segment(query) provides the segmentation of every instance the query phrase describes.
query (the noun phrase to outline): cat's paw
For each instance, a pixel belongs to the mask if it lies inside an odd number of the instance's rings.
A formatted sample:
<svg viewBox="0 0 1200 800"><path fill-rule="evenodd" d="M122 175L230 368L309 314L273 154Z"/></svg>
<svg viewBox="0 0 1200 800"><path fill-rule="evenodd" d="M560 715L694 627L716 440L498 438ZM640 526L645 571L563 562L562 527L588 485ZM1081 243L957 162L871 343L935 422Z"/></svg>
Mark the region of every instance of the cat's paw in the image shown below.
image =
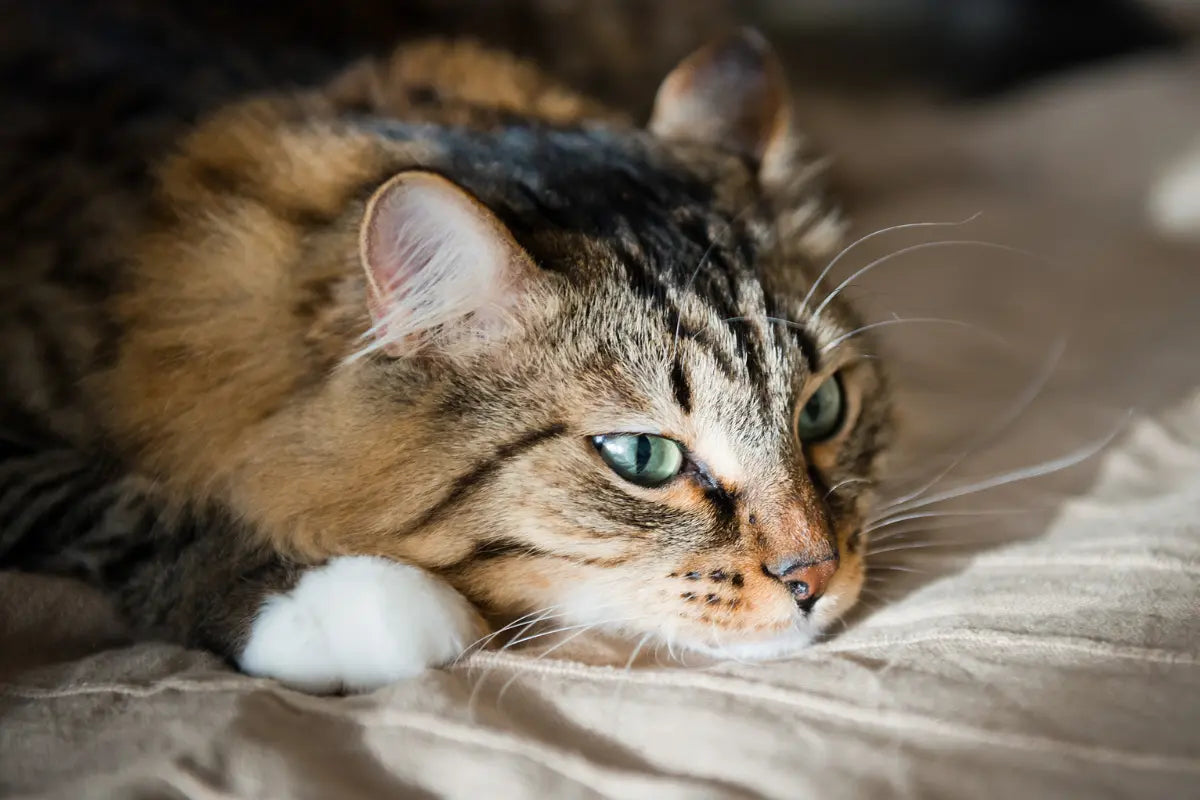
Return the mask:
<svg viewBox="0 0 1200 800"><path fill-rule="evenodd" d="M373 689L451 661L484 632L484 621L466 599L442 580L417 567L375 557L336 557L323 566L308 570L290 592L268 598L252 624L246 645L237 661L247 674L273 678L291 687L312 692Z"/></svg>

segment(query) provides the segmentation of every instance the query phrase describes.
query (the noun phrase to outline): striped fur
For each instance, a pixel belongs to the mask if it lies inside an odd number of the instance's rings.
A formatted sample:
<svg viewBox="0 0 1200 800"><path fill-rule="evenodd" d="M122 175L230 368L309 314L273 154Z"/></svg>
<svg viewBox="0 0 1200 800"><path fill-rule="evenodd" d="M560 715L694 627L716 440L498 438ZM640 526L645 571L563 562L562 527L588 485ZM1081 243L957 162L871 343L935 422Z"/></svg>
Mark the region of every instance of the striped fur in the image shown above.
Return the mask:
<svg viewBox="0 0 1200 800"><path fill-rule="evenodd" d="M857 537L890 423L886 385L841 301L805 303L815 262L828 256L840 225L808 166L774 63L760 41L745 33L686 62L669 78L651 129L643 129L510 57L469 45L435 42L405 46L386 59L357 63L317 89L239 97L236 74L214 88L171 60L174 98L146 71L111 98L114 129L95 152L70 142L54 164L3 163L7 186L41 186L55 200L31 205L4 195L5 315L1 316L6 401L71 445L38 452L10 450L3 461L6 563L81 572L117 591L140 617L230 653L257 598L294 578L294 567L344 555L381 555L435 570L479 606L504 615L558 605L573 619L704 648L736 646L758 655L806 641L853 605L864 575ZM510 288L512 323L447 351L446 320L412 352L362 346L372 334L370 284L359 254L364 213L394 176L416 170L436 174L464 193L530 267ZM591 436L628 431L661 433L685 445L690 466L679 479L654 491L624 483L597 458ZM836 373L847 391L846 429L821 445L801 446L792 430L796 408ZM822 600L803 608L766 566L791 557L841 561ZM199 600L246 571L266 576L218 606ZM35 115L12 126L25 143L47 132L53 120ZM107 473L80 454L96 452L118 459L123 470ZM679 125L699 112L746 124ZM715 79L756 92L696 91ZM130 68L125 54L108 54L112 69ZM195 108L210 112L194 127L185 122ZM666 114L661 103L691 103Z"/></svg>
<svg viewBox="0 0 1200 800"><path fill-rule="evenodd" d="M110 594L120 609L139 632L210 649L231 659L239 654L257 610L267 595L291 588L298 578L298 568L253 543L253 537L220 508L172 508L149 481L136 477L108 459L46 438L35 440L26 435L0 431L0 568L15 568L73 576Z"/></svg>

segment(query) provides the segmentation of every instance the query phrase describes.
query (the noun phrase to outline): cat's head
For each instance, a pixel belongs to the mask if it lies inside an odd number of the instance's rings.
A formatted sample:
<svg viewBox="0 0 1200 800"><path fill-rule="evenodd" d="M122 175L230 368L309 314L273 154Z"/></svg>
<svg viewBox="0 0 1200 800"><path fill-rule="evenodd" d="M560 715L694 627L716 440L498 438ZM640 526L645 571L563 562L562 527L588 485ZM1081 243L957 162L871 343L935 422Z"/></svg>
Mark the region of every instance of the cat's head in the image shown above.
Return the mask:
<svg viewBox="0 0 1200 800"><path fill-rule="evenodd" d="M547 618L746 656L773 654L807 641L854 605L864 578L861 525L890 420L884 381L854 317L827 285L813 287L820 241L833 226L807 176L798 174L799 149L780 69L761 38L745 33L695 54L666 78L647 129L521 125L485 131L364 122L353 135L420 154L286 250L286 258L333 276L307 304L298 350L339 353L329 377L304 381L255 420L237 470L241 501L277 528L276 541L308 556L366 551L407 559L437 571L484 608L504 615L546 611ZM236 239L244 254L253 234Z"/></svg>

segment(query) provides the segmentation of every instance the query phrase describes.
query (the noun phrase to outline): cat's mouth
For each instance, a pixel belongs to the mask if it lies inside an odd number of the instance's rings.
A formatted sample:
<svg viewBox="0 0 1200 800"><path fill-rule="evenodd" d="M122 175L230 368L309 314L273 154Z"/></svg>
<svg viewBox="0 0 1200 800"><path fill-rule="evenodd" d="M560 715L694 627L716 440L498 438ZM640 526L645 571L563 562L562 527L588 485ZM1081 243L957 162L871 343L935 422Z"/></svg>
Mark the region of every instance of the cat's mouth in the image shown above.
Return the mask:
<svg viewBox="0 0 1200 800"><path fill-rule="evenodd" d="M608 640L615 637L638 652L695 653L707 658L758 661L782 658L809 647L854 605L862 586L862 560L852 554L839 566L822 595L810 603L798 602L794 593L769 576L731 568L673 573L656 581L630 582L603 581L588 585L579 585L552 607L553 613L527 616L512 636L503 638L537 656L549 647L564 655L570 650L557 650L564 637L573 640L590 632Z"/></svg>

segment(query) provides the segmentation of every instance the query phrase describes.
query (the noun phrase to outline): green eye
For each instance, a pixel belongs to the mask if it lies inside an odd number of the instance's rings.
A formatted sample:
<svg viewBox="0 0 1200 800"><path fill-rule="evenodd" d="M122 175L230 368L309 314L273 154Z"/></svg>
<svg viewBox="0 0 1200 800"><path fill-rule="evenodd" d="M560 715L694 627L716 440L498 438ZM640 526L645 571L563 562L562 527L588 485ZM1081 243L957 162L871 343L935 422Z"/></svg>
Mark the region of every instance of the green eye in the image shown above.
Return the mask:
<svg viewBox="0 0 1200 800"><path fill-rule="evenodd" d="M827 380L816 390L799 411L796 418L796 436L804 443L820 442L833 436L840 428L844 419L844 396L839 378L835 375Z"/></svg>
<svg viewBox="0 0 1200 800"><path fill-rule="evenodd" d="M593 437L593 441L604 461L622 478L638 485L648 487L660 486L678 475L684 463L682 447L675 441L651 434L612 434Z"/></svg>

